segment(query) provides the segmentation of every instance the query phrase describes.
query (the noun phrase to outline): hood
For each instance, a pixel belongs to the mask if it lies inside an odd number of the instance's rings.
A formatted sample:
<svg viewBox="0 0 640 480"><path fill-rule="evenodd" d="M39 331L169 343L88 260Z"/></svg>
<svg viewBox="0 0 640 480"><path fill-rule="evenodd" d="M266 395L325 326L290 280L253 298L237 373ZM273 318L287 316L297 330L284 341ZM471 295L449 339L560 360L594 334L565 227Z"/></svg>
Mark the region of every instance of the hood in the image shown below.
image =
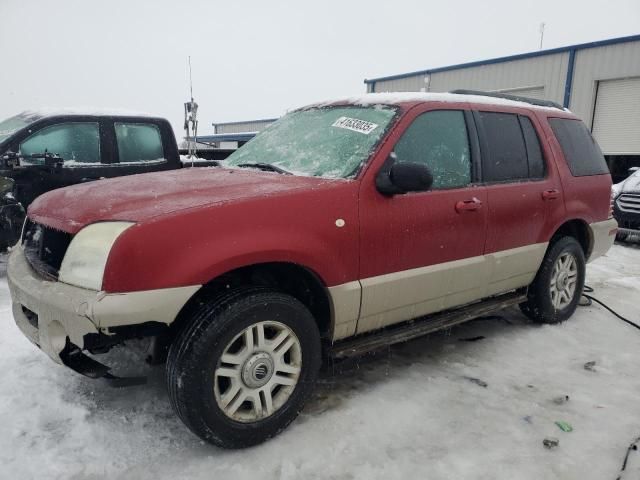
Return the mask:
<svg viewBox="0 0 640 480"><path fill-rule="evenodd" d="M640 193L640 172L637 172L632 175L623 181L613 186L616 195L622 193Z"/></svg>
<svg viewBox="0 0 640 480"><path fill-rule="evenodd" d="M51 191L37 198L30 206L28 212L29 217L35 221L74 234L86 225L96 222L114 220L141 222L182 210L282 194L296 190L316 188L321 185L334 184L344 180L330 180L313 177L305 177L266 172L250 169L226 169L218 167L202 167L135 175L87 183Z"/></svg>

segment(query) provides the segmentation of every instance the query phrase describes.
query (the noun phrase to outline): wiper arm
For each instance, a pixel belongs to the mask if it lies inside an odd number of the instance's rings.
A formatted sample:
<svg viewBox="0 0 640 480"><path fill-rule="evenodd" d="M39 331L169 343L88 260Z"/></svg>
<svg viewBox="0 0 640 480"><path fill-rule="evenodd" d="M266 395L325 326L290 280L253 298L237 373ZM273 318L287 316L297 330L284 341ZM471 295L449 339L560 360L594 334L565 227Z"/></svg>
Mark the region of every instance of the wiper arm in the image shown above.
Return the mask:
<svg viewBox="0 0 640 480"><path fill-rule="evenodd" d="M246 163L236 165L242 168L257 168L261 170L268 171L276 172L281 174L292 175L292 173L280 167L267 163L258 162L254 163Z"/></svg>

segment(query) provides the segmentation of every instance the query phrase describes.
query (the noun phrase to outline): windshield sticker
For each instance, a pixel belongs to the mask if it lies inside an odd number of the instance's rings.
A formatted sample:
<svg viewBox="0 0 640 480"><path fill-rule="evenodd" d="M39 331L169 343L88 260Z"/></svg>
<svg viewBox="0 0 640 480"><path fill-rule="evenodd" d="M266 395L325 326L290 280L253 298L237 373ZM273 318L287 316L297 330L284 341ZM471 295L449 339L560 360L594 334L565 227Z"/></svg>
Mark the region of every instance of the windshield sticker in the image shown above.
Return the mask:
<svg viewBox="0 0 640 480"><path fill-rule="evenodd" d="M350 130L368 135L379 126L377 124L361 120L348 117L342 116L335 121L331 126Z"/></svg>

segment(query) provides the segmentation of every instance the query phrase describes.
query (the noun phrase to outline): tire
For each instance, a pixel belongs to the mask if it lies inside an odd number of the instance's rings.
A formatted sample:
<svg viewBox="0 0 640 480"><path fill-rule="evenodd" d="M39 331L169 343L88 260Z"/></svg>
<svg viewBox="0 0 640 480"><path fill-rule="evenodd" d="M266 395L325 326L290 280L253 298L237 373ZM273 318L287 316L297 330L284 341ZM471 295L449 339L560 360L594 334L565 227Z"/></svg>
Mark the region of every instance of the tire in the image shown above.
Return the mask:
<svg viewBox="0 0 640 480"><path fill-rule="evenodd" d="M178 335L169 350L166 368L169 397L174 410L190 430L204 440L222 448L243 448L258 444L278 434L296 418L313 389L321 363L320 333L314 318L303 304L289 295L265 289L250 288L229 292L197 308L188 326Z"/></svg>
<svg viewBox="0 0 640 480"><path fill-rule="evenodd" d="M616 240L620 242L625 242L628 238L629 235L626 233L618 232L616 235Z"/></svg>
<svg viewBox="0 0 640 480"><path fill-rule="evenodd" d="M584 286L586 265L584 253L581 246L574 237L560 237L551 244L533 281L529 288L527 301L520 305L522 312L534 322L552 324L561 322L572 316L576 309ZM572 276L573 269L565 268L569 259L573 259L575 270L575 276ZM552 291L554 277L557 286L555 296Z"/></svg>

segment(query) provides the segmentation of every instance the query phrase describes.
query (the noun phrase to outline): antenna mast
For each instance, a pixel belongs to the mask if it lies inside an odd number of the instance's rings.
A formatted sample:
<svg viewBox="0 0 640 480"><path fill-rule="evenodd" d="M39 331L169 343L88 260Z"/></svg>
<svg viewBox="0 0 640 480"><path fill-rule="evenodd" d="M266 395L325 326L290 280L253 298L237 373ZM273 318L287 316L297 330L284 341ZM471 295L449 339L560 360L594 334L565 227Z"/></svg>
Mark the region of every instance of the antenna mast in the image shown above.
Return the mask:
<svg viewBox="0 0 640 480"><path fill-rule="evenodd" d="M191 59L188 55L189 78L190 96L190 101L184 103L184 126L188 149L188 157L193 160L196 154L197 145L196 141L198 124L197 116L198 104L194 101L193 94Z"/></svg>
<svg viewBox="0 0 640 480"><path fill-rule="evenodd" d="M545 22L542 22L540 25L539 29L540 35L540 39L539 50L542 50L543 45L543 41L545 26Z"/></svg>

